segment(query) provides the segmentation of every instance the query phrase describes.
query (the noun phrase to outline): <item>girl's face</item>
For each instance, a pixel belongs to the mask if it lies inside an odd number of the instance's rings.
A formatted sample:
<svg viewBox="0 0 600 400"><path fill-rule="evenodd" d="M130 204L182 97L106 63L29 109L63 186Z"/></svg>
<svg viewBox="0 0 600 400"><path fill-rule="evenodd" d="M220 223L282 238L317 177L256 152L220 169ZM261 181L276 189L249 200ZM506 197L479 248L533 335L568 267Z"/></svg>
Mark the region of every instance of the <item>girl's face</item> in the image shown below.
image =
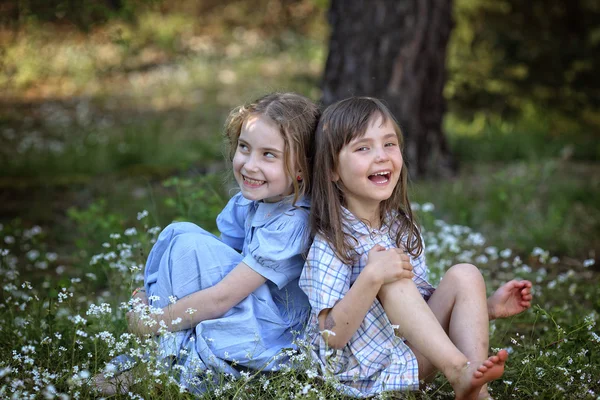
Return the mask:
<svg viewBox="0 0 600 400"><path fill-rule="evenodd" d="M380 203L391 197L400 177L403 161L398 138L393 124L390 119L383 125L381 115L373 116L371 123L363 136L355 139L343 147L338 156L338 167L334 175L334 180L339 182L344 195L346 206L353 214L362 218L370 217L373 211L377 211Z"/></svg>
<svg viewBox="0 0 600 400"><path fill-rule="evenodd" d="M262 200L266 202L273 202L278 201L283 197L293 193L292 179L286 173L284 155L285 145L284 140L276 125L267 117L260 115L252 115L247 118L242 127L234 157L232 162L235 178L245 198L255 201ZM288 157L293 160L293 153Z"/></svg>

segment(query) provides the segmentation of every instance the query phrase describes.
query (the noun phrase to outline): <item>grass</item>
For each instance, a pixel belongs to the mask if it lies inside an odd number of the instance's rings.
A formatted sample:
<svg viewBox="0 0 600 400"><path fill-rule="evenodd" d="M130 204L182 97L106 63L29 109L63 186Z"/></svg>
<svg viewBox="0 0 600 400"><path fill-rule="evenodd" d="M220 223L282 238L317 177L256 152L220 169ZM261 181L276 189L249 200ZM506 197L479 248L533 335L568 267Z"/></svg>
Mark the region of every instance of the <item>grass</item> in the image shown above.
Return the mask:
<svg viewBox="0 0 600 400"><path fill-rule="evenodd" d="M413 189L415 200L423 202L436 198L437 214L447 220L468 226L475 226L493 240L521 252L539 246L550 249L557 254L593 258L600 247L598 240L600 236L600 194L599 165L592 163L574 163L554 158L540 161L515 161L508 163L479 163L467 164L456 178L445 181L423 181L415 183Z"/></svg>
<svg viewBox="0 0 600 400"><path fill-rule="evenodd" d="M3 397L27 398L36 396L86 398L95 398L90 377L104 369L111 356L126 353L139 357L154 348L153 340L136 338L125 333L124 316L131 288L139 285L145 256L159 230L151 221L157 217L142 210L125 229L117 215L106 212L105 206L101 204L70 212L81 236L79 257L53 252L46 243L46 233L39 228L26 229L14 223L0 227L4 244L0 258L0 273L4 281L0 296L1 345L0 350L0 392ZM423 222L432 281L437 281L445 269L457 262L473 262L479 266L491 290L508 279L515 277L533 280L536 307L520 316L491 323L491 344L493 348L508 348L512 355L505 377L490 386L497 399L520 398L561 398L567 393L578 398L595 399L600 389L599 338L596 327L600 305L600 283L592 259L582 264L560 259L541 249L535 249L526 256L487 242L483 235L465 226L451 225L435 217L429 204L415 205ZM203 398L286 398L294 394L299 397L344 399L330 382L318 379L319 372L302 351L289 354L297 366L269 375L255 373L235 379L220 376ZM190 209L191 202L183 205L174 212L185 220L199 215L206 219L214 216L224 201L220 194L212 190L214 183L206 180L187 182L172 180L166 184L171 191L166 203L181 204L178 198L189 199L192 192L205 209ZM146 359L135 369L138 379L132 391L142 398L192 398L152 359ZM401 398L414 399L451 398L451 390L443 378L439 377L422 392L403 394Z"/></svg>
<svg viewBox="0 0 600 400"><path fill-rule="evenodd" d="M271 90L296 90L318 100L318 81L325 58L323 26L307 36L289 32L271 36L256 28L225 29L217 24L200 29L190 14L161 16L151 11L141 16L137 27L116 20L85 35L52 27L31 25L8 40L0 78L0 136L4 145L0 147L0 277L0 398L95 398L89 381L115 354L151 351L154 342L127 336L124 315L132 288L140 284L140 271L158 230L173 220L192 221L214 232L216 215L230 195L220 141L221 126L230 108ZM410 189L423 226L433 281L455 262L470 262L480 267L491 290L512 277L533 280L536 307L516 318L491 323L491 346L512 349L507 374L491 386L496 399L571 398L596 399L600 394L600 347L597 324L600 300L597 254L600 249L600 190L597 143L585 132L532 108L516 122L480 115L467 122L450 113L445 122L451 145L463 168L453 180L415 182ZM292 353L297 368L233 380L222 376L204 398L343 398L330 382L321 380L304 353ZM130 398L191 398L151 359L137 368L138 381ZM397 396L408 399L452 398L450 387L442 377L422 391Z"/></svg>

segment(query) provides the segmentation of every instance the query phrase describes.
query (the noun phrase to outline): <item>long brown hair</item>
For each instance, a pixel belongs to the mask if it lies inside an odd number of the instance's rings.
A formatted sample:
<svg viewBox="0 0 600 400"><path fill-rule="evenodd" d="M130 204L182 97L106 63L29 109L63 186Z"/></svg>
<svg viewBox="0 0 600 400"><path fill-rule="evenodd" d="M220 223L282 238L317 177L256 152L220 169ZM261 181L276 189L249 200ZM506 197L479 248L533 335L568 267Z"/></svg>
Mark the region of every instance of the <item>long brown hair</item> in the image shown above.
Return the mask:
<svg viewBox="0 0 600 400"><path fill-rule="evenodd" d="M333 179L338 167L339 154L343 147L355 139L363 136L375 117L381 116L383 123L391 121L398 138L401 151L403 151L404 144L402 132L397 122L386 106L378 99L366 97L352 97L338 102L330 106L324 111L317 128L314 142L313 188L311 195L311 229L313 234L321 234L332 246L338 257L347 264L353 263L356 254L353 249L356 245L356 239L344 233L342 226L343 219L342 208L345 204L344 194ZM395 240L397 247L405 247L409 254L417 256L422 252L423 244L412 213L407 193L408 171L404 164L399 181L390 197L380 203L380 220L391 225L394 221L387 217L396 214L400 228L396 235ZM406 235L406 243L402 240Z"/></svg>
<svg viewBox="0 0 600 400"><path fill-rule="evenodd" d="M231 162L235 154L242 127L248 117L258 115L268 117L278 128L284 140L284 163L287 175L292 179L294 190L293 204L303 195L310 193L310 188L312 169L310 146L320 114L318 106L308 98L293 92L279 93L275 92L264 96L252 102L236 108L230 112L225 124L225 137L228 144L228 157ZM302 180L298 182L294 172L297 167L302 171ZM295 160L289 160L290 149L295 156Z"/></svg>

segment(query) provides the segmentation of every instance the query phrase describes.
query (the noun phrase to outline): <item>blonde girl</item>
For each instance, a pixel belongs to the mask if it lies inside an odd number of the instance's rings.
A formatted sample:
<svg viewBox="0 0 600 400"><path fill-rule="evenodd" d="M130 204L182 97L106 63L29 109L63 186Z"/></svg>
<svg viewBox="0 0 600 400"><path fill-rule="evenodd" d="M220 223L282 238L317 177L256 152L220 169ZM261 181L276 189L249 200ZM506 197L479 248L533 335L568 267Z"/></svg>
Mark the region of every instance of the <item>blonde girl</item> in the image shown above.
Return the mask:
<svg viewBox="0 0 600 400"><path fill-rule="evenodd" d="M308 222L309 201L307 197L311 179L310 146L320 113L318 107L306 97L293 93L273 93L231 111L226 124L226 137L230 147L229 157L240 192L232 197L217 219L220 238L191 223L172 223L161 232L149 255L145 270L145 287L136 295L160 312L142 318L133 311L128 314L130 331L139 334L157 334L160 328L175 333L159 335L159 357L168 368L178 366L173 370L180 384L192 391L207 390L207 370L239 376L240 369L276 370L286 361L280 350L293 347L294 333L302 330L306 322L309 306L305 294L299 289L298 282L310 241ZM117 385L127 386L126 379L107 381L101 378L98 384L105 393L118 390Z"/></svg>

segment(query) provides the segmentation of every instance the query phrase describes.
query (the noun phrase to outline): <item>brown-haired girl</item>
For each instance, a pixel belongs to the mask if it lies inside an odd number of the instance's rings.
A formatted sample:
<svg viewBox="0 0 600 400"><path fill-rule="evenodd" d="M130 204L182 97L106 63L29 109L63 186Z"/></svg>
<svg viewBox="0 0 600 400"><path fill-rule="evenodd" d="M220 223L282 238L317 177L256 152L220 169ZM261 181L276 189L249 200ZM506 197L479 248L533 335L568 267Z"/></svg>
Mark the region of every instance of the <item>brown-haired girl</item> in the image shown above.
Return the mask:
<svg viewBox="0 0 600 400"><path fill-rule="evenodd" d="M407 194L407 170L402 157L403 140L400 128L384 104L373 98L357 97L340 101L324 110L313 142L315 147L311 218L311 227L315 236L300 281L300 286L308 296L312 309L306 334L325 375L334 375L345 393L356 396L370 396L386 391L419 389L419 381L429 379L436 370L442 370L454 389L457 400L488 396L486 383L501 376L508 354L504 349L488 358L488 319L516 314L531 306L531 282L512 281L504 285L487 301L485 283L477 268L469 264L458 264L449 269L436 290L428 282L422 239L415 224Z"/></svg>

